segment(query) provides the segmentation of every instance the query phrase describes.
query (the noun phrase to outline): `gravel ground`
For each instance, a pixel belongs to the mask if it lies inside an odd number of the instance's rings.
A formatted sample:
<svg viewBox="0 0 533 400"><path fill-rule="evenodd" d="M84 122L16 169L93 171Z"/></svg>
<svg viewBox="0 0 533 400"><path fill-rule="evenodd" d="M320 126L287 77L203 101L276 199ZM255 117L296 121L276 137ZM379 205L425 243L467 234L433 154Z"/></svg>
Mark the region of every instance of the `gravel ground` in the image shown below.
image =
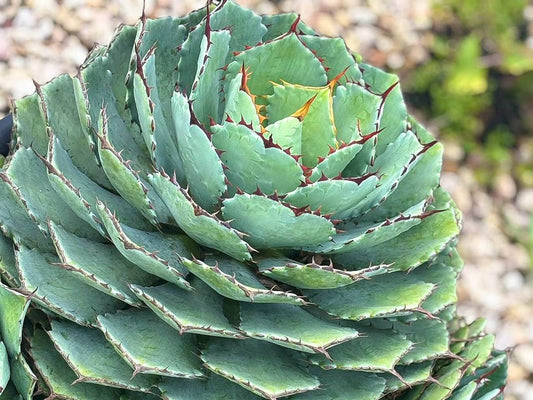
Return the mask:
<svg viewBox="0 0 533 400"><path fill-rule="evenodd" d="M465 260L466 267L459 285L460 311L468 321L482 315L488 319L488 330L496 334L498 348L513 348L505 399L533 400L533 284L531 280L531 261L526 250L507 235L510 229L526 229L533 217L533 189L518 188L509 174L495 176L497 190L491 193L481 190L476 183L472 170L460 165L462 158L461 147L453 143L447 143L442 185L449 190L464 213L464 226L460 243L460 251ZM142 0L0 0L0 117L9 112L9 98L19 98L34 91L33 80L43 83L64 72L74 74L94 43L108 43L118 23L134 24L142 10ZM402 71L424 62L429 56L427 50L431 42L431 0L284 0L278 1L240 0L241 4L255 9L259 14L280 11L298 11L306 22L322 34L333 36L343 36L350 48L362 54L367 61L375 65ZM180 15L204 5L202 0L146 0L146 11L149 16Z"/></svg>

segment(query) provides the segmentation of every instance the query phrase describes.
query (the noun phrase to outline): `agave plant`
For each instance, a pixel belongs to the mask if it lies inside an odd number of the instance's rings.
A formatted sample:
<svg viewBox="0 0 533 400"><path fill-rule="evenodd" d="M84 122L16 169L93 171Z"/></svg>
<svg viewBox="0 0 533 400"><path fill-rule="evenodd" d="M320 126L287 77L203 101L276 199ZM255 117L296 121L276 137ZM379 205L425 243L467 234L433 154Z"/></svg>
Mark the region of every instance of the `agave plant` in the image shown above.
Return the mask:
<svg viewBox="0 0 533 400"><path fill-rule="evenodd" d="M14 123L11 150L0 173L0 275L0 399L229 399L284 398L299 400L366 399L501 399L506 377L507 354L493 351L494 336L483 333L483 319L466 326L455 314L457 276L464 266L455 248L461 215L447 193L439 186L442 146L407 113L397 77L366 64L338 38L321 37L292 13L262 17L227 0L182 17L151 20L143 16L136 27L121 26L109 46L94 48L77 76L62 75L37 88L34 94L13 102Z"/></svg>

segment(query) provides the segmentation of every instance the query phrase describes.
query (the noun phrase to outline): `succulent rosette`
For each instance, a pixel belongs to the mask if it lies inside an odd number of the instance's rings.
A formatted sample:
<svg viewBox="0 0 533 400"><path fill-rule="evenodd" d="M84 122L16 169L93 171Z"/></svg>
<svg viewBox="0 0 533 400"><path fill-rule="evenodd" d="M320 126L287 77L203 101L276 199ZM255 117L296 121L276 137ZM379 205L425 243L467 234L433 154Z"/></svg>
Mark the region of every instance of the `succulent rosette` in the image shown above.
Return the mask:
<svg viewBox="0 0 533 400"><path fill-rule="evenodd" d="M343 39L320 36L292 13L261 17L227 0L181 17L151 20L143 16L135 27L121 26L110 45L94 48L76 76L62 75L37 88L34 94L13 102L14 123L12 148L0 173L0 270L3 283L0 287L0 399L208 399L288 398L301 400L366 399L502 399L507 355L493 351L494 336L483 333L483 319L466 326L455 315L457 275L464 266L455 248L461 214L439 183L443 147L407 113L397 77L366 64L347 49Z"/></svg>

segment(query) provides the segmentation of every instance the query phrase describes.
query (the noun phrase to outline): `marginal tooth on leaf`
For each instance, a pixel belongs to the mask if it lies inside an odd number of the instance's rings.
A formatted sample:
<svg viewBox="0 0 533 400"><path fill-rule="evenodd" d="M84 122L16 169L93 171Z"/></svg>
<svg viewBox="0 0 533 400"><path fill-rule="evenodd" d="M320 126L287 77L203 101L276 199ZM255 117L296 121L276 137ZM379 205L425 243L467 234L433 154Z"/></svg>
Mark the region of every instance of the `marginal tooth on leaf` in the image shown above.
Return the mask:
<svg viewBox="0 0 533 400"><path fill-rule="evenodd" d="M311 106L316 99L318 95L319 94L316 94L310 98L301 108L294 112L291 116L298 119L299 121L303 121L305 117L308 113L310 109Z"/></svg>
<svg viewBox="0 0 533 400"><path fill-rule="evenodd" d="M301 15L299 13L297 17L297 18L293 24L292 24L288 33L288 34L293 33L297 33L297 29L299 22L300 24L301 19Z"/></svg>

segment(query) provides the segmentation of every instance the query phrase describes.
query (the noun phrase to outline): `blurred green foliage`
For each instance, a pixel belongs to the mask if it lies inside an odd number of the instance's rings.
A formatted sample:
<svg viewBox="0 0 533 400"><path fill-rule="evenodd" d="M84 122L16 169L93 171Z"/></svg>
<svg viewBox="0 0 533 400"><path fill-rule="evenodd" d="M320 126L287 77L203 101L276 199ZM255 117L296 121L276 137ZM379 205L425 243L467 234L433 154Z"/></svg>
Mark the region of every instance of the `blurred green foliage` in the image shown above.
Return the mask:
<svg viewBox="0 0 533 400"><path fill-rule="evenodd" d="M478 163L478 179L489 187L494 173L500 170L511 171L520 185L533 186L533 161L526 155L522 161L515 153L520 148L533 154L533 112L533 50L527 47L528 22L524 16L528 0L435 0L433 12L434 38L429 61L405 74L403 86L412 105L425 113L439 127L442 138L460 141L467 156L474 155Z"/></svg>

